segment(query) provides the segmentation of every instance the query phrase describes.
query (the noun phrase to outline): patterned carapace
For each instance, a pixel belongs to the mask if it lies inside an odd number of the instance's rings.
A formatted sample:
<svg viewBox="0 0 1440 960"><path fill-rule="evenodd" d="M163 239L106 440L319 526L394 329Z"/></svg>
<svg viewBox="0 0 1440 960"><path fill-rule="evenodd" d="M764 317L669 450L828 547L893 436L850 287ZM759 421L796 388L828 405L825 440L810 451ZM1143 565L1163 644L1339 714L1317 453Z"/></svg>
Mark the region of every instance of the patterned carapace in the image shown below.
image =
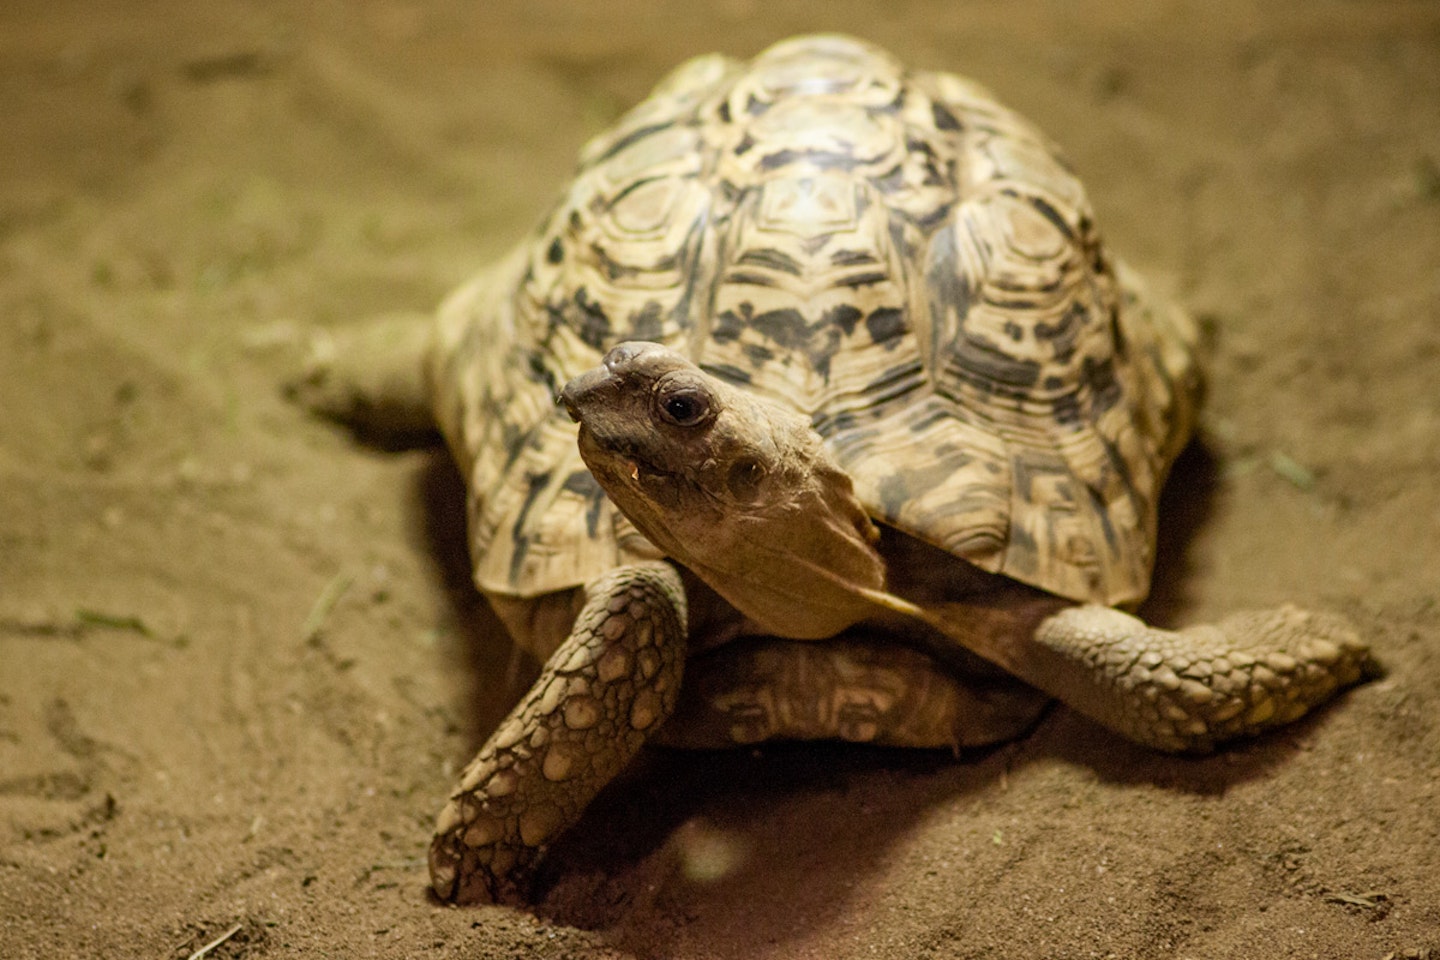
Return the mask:
<svg viewBox="0 0 1440 960"><path fill-rule="evenodd" d="M586 146L574 182L530 241L454 295L443 309L431 383L442 428L467 473L477 585L488 592L528 597L574 586L651 551L605 497L578 457L574 426L552 401L557 390L620 340L657 340L683 352L709 372L793 406L810 417L875 518L982 567L1072 598L1110 604L1137 601L1148 591L1158 493L1167 467L1190 432L1198 390L1194 328L1182 313L1150 300L1138 280L1101 250L1082 186L1043 135L979 86L949 74L908 71L886 53L846 37L808 37L778 45L746 65L714 54L685 63L612 129Z"/></svg>

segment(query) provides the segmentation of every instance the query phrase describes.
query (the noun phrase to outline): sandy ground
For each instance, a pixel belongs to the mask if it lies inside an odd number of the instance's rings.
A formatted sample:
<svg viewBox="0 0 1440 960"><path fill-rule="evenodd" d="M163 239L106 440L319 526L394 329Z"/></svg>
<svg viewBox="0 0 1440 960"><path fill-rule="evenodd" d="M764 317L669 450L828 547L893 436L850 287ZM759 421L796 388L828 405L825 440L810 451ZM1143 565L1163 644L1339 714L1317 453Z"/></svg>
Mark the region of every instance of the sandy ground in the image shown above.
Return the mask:
<svg viewBox="0 0 1440 960"><path fill-rule="evenodd" d="M209 957L1071 958L1440 958L1440 77L1440 6L1417 2L961 2L459 3L5 2L0 22L0 957L184 957L228 932ZM682 57L715 48L746 56L782 35L840 28L880 41L913 63L971 73L1036 120L1070 151L1114 246L1215 324L1219 346L1204 441L1182 460L1166 502L1165 548L1149 616L1171 625L1289 600L1350 614L1390 671L1308 722L1202 761L1154 756L1059 708L1027 740L968 760L834 747L647 756L553 853L535 911L442 908L426 895L423 858L430 822L454 774L528 680L468 582L456 477L435 451L377 452L287 406L275 388L296 330L429 305L539 218L580 146Z"/></svg>

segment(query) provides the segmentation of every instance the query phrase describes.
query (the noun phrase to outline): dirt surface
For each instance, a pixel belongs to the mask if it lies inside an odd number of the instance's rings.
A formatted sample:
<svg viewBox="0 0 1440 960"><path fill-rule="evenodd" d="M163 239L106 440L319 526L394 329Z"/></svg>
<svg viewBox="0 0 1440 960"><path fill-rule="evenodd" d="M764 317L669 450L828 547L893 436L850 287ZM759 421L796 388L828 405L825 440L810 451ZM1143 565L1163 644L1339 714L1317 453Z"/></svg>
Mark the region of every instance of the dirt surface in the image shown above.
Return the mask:
<svg viewBox="0 0 1440 960"><path fill-rule="evenodd" d="M1440 957L1440 6L1417 2L957 2L455 3L6 2L0 15L0 957L186 957L221 936L209 958L319 956L592 958ZM912 63L972 74L1055 136L1084 175L1111 243L1216 327L1216 362L1203 442L1183 459L1167 497L1163 559L1148 616L1171 625L1289 600L1351 615L1390 672L1294 728L1199 761L1152 755L1059 708L1025 741L966 759L833 747L647 756L552 854L535 911L443 908L426 894L423 858L432 819L455 773L529 679L468 584L458 480L435 450L376 451L286 405L275 388L297 330L428 305L534 223L565 179L578 147L683 57L716 48L746 56L783 35L825 27L878 40Z"/></svg>

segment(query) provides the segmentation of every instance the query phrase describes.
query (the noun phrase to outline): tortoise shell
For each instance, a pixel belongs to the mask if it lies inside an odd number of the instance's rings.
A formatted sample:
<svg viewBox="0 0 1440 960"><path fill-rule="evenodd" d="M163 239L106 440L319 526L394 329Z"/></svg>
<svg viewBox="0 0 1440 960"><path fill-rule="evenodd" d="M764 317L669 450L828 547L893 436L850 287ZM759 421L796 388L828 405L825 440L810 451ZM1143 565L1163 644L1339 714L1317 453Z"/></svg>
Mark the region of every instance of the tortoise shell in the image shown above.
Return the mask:
<svg viewBox="0 0 1440 960"><path fill-rule="evenodd" d="M616 565L655 553L610 503L578 457L575 426L553 401L558 389L622 340L655 340L681 351L709 373L788 404L810 417L875 519L989 570L1076 600L1115 604L1139 601L1149 589L1158 493L1169 465L1190 432L1199 385L1193 326L1184 314L1157 302L1102 249L1081 184L1043 135L977 85L954 75L906 70L886 52L849 38L816 35L783 42L745 64L714 54L681 65L643 102L584 148L574 181L538 231L502 261L457 291L442 307L429 375L437 418L467 477L476 584L486 592L526 598L583 584Z"/></svg>

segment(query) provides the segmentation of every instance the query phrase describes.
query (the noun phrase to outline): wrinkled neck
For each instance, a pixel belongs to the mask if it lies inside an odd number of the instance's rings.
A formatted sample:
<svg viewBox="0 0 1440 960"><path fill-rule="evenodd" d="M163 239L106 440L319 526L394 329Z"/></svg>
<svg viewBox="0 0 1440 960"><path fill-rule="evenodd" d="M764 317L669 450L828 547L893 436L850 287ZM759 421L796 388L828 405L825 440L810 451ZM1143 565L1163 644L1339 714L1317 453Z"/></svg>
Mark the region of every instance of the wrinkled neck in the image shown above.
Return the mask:
<svg viewBox="0 0 1440 960"><path fill-rule="evenodd" d="M829 460L817 437L805 446L755 502L742 506L686 496L678 509L659 509L651 498L628 505L617 498L617 502L641 531L673 559L683 564L762 630L782 638L811 639L831 636L877 612L871 594L885 588L886 566L876 547L879 533L855 496L850 478Z"/></svg>
<svg viewBox="0 0 1440 960"><path fill-rule="evenodd" d="M812 483L778 514L737 518L726 550L692 560L692 569L728 601L768 633L799 639L829 637L876 613L873 594L885 587L885 563L876 549L876 530L855 498L846 477L843 489L832 483Z"/></svg>

